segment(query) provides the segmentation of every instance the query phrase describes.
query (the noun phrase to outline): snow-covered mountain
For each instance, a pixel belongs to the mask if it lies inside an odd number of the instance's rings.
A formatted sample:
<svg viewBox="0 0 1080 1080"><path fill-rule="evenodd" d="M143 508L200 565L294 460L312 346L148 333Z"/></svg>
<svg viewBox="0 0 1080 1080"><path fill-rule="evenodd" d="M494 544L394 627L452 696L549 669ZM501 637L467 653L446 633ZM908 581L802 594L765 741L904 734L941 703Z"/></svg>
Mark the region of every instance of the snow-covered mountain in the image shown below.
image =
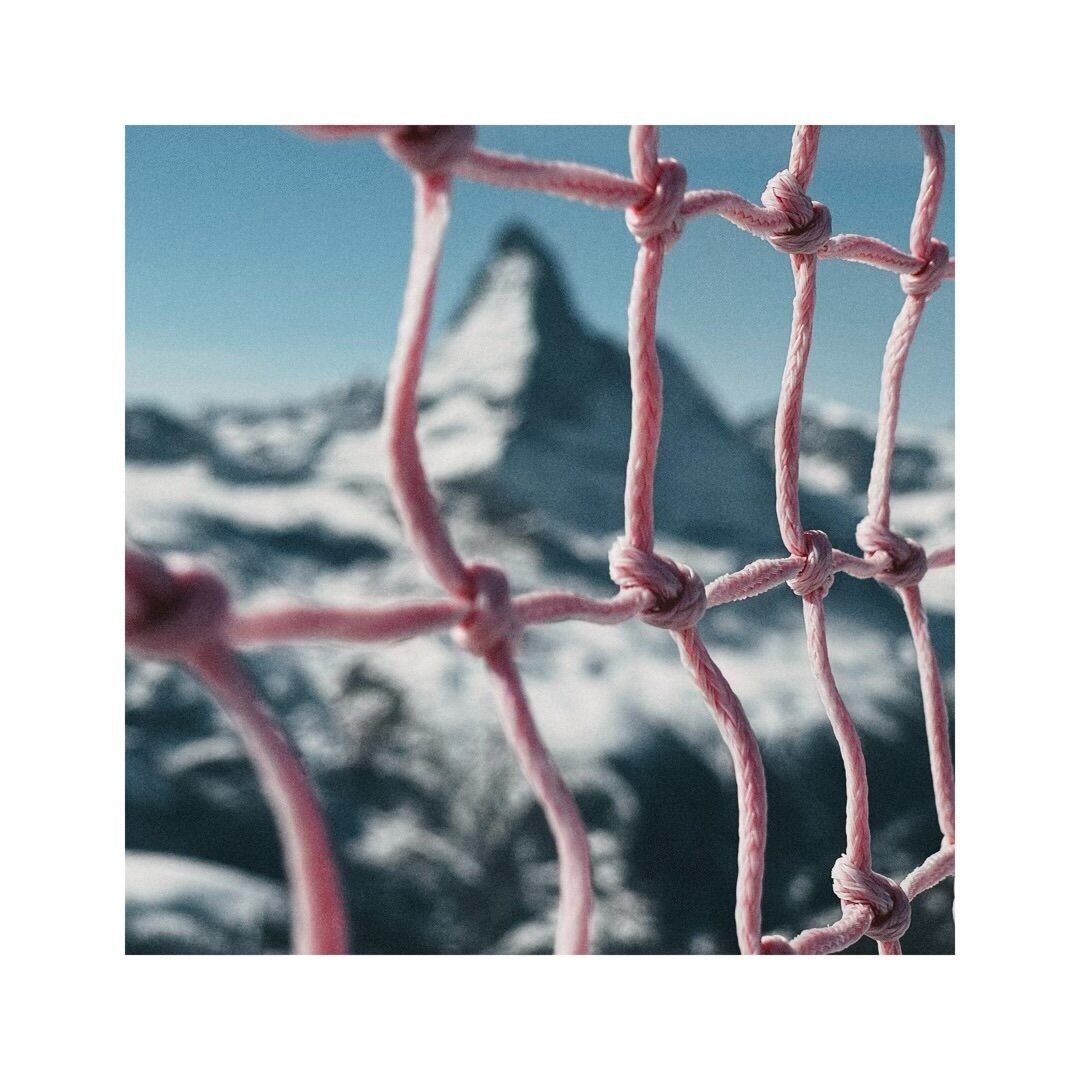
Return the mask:
<svg viewBox="0 0 1080 1080"><path fill-rule="evenodd" d="M440 635L388 647L283 646L252 653L255 675L316 775L345 874L358 951L531 951L550 947L554 869L551 839L501 740L482 667ZM607 549L620 528L630 403L625 346L594 333L574 310L555 260L530 233L508 228L430 357L422 385L420 440L452 533L467 557L500 561L517 591L555 585L608 596ZM727 756L666 635L640 623L614 628L571 623L528 631L520 660L539 723L582 803L596 862L598 947L609 951L724 951L733 947L734 795ZM332 604L438 594L403 543L384 483L380 386L360 382L346 391L275 409L221 408L183 419L157 407L130 408L127 428L129 537L153 550L194 552L223 571L239 605L252 606L301 596ZM213 951L271 948L281 939L273 888L281 879L280 855L252 776L228 725L186 675L158 664L129 664L128 847L139 853L129 914L130 950ZM806 665L799 603L785 589L708 614L702 630L765 741L771 814L768 925L789 930L831 914L830 866L842 847L843 773ZM710 577L781 550L775 524L771 467L759 424L730 421L672 350L660 346L665 382L664 434L657 477L658 547ZM900 872L937 845L911 647L894 596L873 584L839 580L830 595L830 647L841 688L866 735L881 869ZM807 420L804 519L853 551L859 469L849 419L821 409ZM951 520L949 448L943 439L911 479L911 497L925 498L922 478L942 502L911 535L945 531ZM951 949L948 887L922 900L911 933L911 950ZM944 597L933 625L945 668L951 668L952 620ZM200 860L206 890L184 885L186 860ZM251 874L265 879L249 904L238 901ZM268 913L251 931L252 911Z"/></svg>

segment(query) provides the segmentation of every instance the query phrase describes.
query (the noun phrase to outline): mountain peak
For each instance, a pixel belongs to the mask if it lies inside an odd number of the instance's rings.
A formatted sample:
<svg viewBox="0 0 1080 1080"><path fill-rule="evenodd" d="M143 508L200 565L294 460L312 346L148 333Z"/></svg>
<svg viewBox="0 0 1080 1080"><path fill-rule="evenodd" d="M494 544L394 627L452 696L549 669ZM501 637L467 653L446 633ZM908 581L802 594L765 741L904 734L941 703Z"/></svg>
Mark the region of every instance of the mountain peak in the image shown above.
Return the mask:
<svg viewBox="0 0 1080 1080"><path fill-rule="evenodd" d="M501 255L526 255L529 259L546 272L558 273L558 261L552 253L551 248L540 239L539 235L521 221L511 221L497 234L491 257L496 259Z"/></svg>
<svg viewBox="0 0 1080 1080"><path fill-rule="evenodd" d="M505 226L497 236L489 256L473 279L464 299L451 320L452 327L458 327L472 315L475 309L492 301L501 305L516 302L529 307L532 321L549 327L567 322L577 329L580 321L571 301L558 261L551 251L530 228L520 222L511 222Z"/></svg>
<svg viewBox="0 0 1080 1080"><path fill-rule="evenodd" d="M494 247L495 256L515 252L527 254L537 261L552 265L555 259L536 233L522 222L510 222L501 230L496 239Z"/></svg>
<svg viewBox="0 0 1080 1080"><path fill-rule="evenodd" d="M425 374L420 435L430 454L432 480L469 485L495 500L503 510L515 505L592 530L609 533L620 527L632 405L627 346L597 333L574 311L558 261L528 228L515 224L504 228L451 328L434 349ZM774 540L775 524L771 509L773 480L764 457L729 423L672 350L659 346L665 386L665 432L657 472L657 517L663 528L699 542L763 544ZM686 461L712 462L706 471L685 468Z"/></svg>

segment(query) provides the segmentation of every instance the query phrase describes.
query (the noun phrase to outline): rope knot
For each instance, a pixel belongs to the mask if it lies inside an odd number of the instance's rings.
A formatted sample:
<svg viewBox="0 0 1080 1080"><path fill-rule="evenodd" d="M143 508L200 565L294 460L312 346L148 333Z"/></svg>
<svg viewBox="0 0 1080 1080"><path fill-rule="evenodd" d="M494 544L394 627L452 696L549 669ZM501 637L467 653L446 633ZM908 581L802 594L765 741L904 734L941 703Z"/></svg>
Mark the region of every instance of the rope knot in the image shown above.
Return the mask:
<svg viewBox="0 0 1080 1080"><path fill-rule="evenodd" d="M475 140L476 130L474 126L403 126L380 138L384 149L399 162L415 172L428 174L437 173L447 173L469 153Z"/></svg>
<svg viewBox="0 0 1080 1080"><path fill-rule="evenodd" d="M928 296L935 292L945 278L949 268L950 253L948 247L940 240L933 238L929 241L930 252L922 267L914 273L900 275L900 283L906 295L920 297Z"/></svg>
<svg viewBox="0 0 1080 1080"><path fill-rule="evenodd" d="M878 580L896 588L918 584L926 574L928 564L924 548L916 542L895 533L879 522L867 517L860 522L856 529L856 542L867 557L882 553L888 557L889 565L875 575Z"/></svg>
<svg viewBox="0 0 1080 1080"><path fill-rule="evenodd" d="M656 179L652 192L640 202L628 208L625 215L628 229L640 244L657 236L663 237L665 246L670 246L682 232L681 206L687 183L687 175L685 167L675 159L666 158L658 160Z"/></svg>
<svg viewBox="0 0 1080 1080"><path fill-rule="evenodd" d="M655 599L654 605L639 615L644 622L667 630L679 630L693 626L700 620L707 606L705 587L697 573L690 568L658 554L633 547L620 538L609 552L610 577L621 588L639 587L650 591Z"/></svg>
<svg viewBox="0 0 1080 1080"><path fill-rule="evenodd" d="M505 573L498 567L482 563L467 564L472 589L471 604L468 612L451 633L457 645L478 656L485 657L501 644L505 642L513 649L523 629L512 606L509 584Z"/></svg>
<svg viewBox="0 0 1080 1080"><path fill-rule="evenodd" d="M786 217L789 227L782 232L768 237L769 242L775 249L788 254L813 254L821 250L830 239L832 228L831 213L825 205L810 200L805 191L789 170L785 169L771 179L761 197L762 204L768 209L780 212Z"/></svg>
<svg viewBox="0 0 1080 1080"><path fill-rule="evenodd" d="M781 935L771 935L762 937L761 942L761 953L764 955L792 955L796 953L788 940Z"/></svg>
<svg viewBox="0 0 1080 1080"><path fill-rule="evenodd" d="M125 560L125 633L128 646L147 655L165 659L185 659L202 646L222 639L229 612L229 595L224 583L212 571L192 565L171 567L148 553L128 547Z"/></svg>
<svg viewBox="0 0 1080 1080"><path fill-rule="evenodd" d="M844 854L835 862L832 873L834 893L839 897L842 906L856 904L869 907L874 913L873 920L866 934L876 941L895 941L900 939L908 929L911 917L910 900L898 884L890 879L871 870L863 870L854 866Z"/></svg>
<svg viewBox="0 0 1080 1080"><path fill-rule="evenodd" d="M828 592L834 579L833 549L827 534L818 530L806 530L804 534L805 562L797 575L787 583L797 596L805 597L820 591L822 600Z"/></svg>

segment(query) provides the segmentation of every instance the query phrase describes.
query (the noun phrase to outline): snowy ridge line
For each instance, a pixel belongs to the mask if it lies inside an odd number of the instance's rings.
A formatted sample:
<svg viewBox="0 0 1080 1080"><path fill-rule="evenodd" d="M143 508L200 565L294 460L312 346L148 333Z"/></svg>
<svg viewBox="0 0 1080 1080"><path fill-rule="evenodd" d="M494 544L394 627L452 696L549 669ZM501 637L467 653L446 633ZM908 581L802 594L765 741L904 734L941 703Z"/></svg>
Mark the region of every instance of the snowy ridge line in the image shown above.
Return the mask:
<svg viewBox="0 0 1080 1080"><path fill-rule="evenodd" d="M383 424L390 464L389 488L408 541L447 598L361 608L292 607L246 614L231 613L224 583L211 572L129 550L126 566L126 643L137 652L182 663L198 675L231 716L252 756L281 834L292 900L294 952L347 952L345 908L316 798L295 751L269 719L233 657L234 647L316 637L347 641L385 641L451 628L455 643L485 661L508 739L547 819L558 850L560 889L555 952L588 953L592 894L587 837L578 809L538 733L513 655L526 625L573 619L612 624L636 617L671 632L683 663L711 711L735 764L739 819L736 931L742 953L831 953L869 935L883 954L899 954L914 897L954 872L954 781L943 687L918 584L930 568L954 565L953 546L930 552L890 529L891 478L902 378L910 346L928 299L956 270L946 246L931 235L944 188L945 147L938 127L922 126L923 173L906 253L871 237L832 234L829 209L806 195L817 157L820 127L796 126L788 165L768 182L760 206L725 191L686 191L686 170L676 160L658 157L659 128L642 124L629 129L631 178L575 163L537 161L476 148L474 127L310 126L296 130L318 138L374 137L412 173L415 193L413 245L395 353L390 366ZM559 590L515 596L498 566L465 562L449 538L422 462L417 436L419 387L454 176L510 188L527 188L625 211L628 228L639 244L629 304L631 430L625 489L625 531L608 556L618 595L598 600ZM777 519L787 558L763 559L705 585L692 569L654 552L653 487L663 410L662 377L656 343L657 302L665 254L690 218L715 213L790 256L794 280L793 319L775 429ZM831 870L842 916L830 926L806 930L790 940L762 934L761 913L767 814L765 781L757 739L738 698L709 654L695 628L707 608L761 594L784 583L803 601L807 646L815 681L843 758L847 789L846 848ZM858 732L833 676L827 643L824 601L837 572L876 580L898 591L914 642L942 846L898 883L872 869L866 768ZM862 557L834 550L825 532L803 528L799 505L799 438L820 258L841 258L896 272L906 297L885 347L879 412L866 516L855 533Z"/></svg>

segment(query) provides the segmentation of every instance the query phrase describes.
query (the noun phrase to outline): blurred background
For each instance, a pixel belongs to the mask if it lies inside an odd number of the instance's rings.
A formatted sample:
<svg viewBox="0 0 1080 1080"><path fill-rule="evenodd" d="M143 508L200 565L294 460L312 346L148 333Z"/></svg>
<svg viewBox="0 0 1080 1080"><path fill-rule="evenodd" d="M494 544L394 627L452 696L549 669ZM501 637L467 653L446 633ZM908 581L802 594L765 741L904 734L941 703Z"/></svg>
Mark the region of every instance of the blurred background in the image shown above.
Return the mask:
<svg viewBox="0 0 1080 1080"><path fill-rule="evenodd" d="M189 552L222 571L242 607L306 598L332 605L439 594L402 541L383 478L386 465L377 429L410 248L411 182L374 142L319 143L266 127L129 127L127 138L127 524L129 539L159 553ZM636 246L619 214L544 196L456 182L419 425L425 459L455 540L467 557L502 563L516 592L554 586L608 596L607 549L620 530L629 412L625 316ZM254 679L307 762L325 804L349 902L354 951L404 953L546 952L552 947L557 868L548 829L502 739L483 667L439 635L394 645L269 647L246 654ZM519 659L538 723L579 802L589 831L596 891L595 949L608 953L733 952L736 807L730 759L667 634L638 623L612 628L572 623L528 630ZM658 320L666 406L657 483L658 548L710 578L782 550L775 519L770 440L790 323L790 260L720 219L693 220L666 260ZM275 952L289 947L280 847L252 772L227 721L197 683L173 666L127 661L127 947L129 952ZM799 600L787 589L708 612L700 629L761 737L770 799L764 927L789 934L838 916L829 870L844 846L843 768L807 664ZM903 612L890 590L840 576L828 598L830 648L839 685L860 730L869 768L875 868L898 879L939 845L918 684ZM821 264L801 463L804 523L854 552L854 525L865 512L882 350L903 296L894 274L830 260ZM930 546L953 542L953 286L948 282L929 304L906 374L895 478L894 527ZM921 147L915 128L825 128L811 194L831 208L834 231L872 234L904 249L921 173ZM661 152L686 164L691 187L728 188L754 200L787 161L791 128L662 128ZM626 127L480 127L482 146L628 171ZM952 952L951 881L916 901L905 952ZM923 584L952 705L953 570L934 571ZM935 234L953 246L951 181Z"/></svg>

